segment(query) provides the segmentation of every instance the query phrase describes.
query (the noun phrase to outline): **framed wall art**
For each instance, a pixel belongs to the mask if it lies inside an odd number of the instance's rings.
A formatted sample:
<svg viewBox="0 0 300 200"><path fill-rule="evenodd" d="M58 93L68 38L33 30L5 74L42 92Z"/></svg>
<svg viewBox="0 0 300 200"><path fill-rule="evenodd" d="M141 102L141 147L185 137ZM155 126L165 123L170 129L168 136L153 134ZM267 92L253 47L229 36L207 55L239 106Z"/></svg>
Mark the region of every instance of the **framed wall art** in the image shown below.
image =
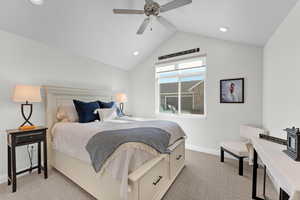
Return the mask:
<svg viewBox="0 0 300 200"><path fill-rule="evenodd" d="M220 103L243 103L245 102L244 97L244 78L238 78L234 79L228 79L220 80Z"/></svg>

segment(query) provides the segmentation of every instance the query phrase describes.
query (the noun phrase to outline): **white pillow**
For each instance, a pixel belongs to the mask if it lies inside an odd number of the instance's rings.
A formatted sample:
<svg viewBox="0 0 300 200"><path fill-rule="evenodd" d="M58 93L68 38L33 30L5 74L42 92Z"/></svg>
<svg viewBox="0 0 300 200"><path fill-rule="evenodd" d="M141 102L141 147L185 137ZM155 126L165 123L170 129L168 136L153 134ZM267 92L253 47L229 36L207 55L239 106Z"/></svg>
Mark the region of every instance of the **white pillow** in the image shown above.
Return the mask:
<svg viewBox="0 0 300 200"><path fill-rule="evenodd" d="M57 117L58 121L69 122L78 122L79 120L78 114L76 110L74 105L62 105L60 106L59 106L56 117Z"/></svg>
<svg viewBox="0 0 300 200"><path fill-rule="evenodd" d="M100 120L101 121L105 121L114 119L118 117L117 115L116 108L116 107L112 108L106 109L99 109L95 110L94 114L95 113L96 114L98 113Z"/></svg>

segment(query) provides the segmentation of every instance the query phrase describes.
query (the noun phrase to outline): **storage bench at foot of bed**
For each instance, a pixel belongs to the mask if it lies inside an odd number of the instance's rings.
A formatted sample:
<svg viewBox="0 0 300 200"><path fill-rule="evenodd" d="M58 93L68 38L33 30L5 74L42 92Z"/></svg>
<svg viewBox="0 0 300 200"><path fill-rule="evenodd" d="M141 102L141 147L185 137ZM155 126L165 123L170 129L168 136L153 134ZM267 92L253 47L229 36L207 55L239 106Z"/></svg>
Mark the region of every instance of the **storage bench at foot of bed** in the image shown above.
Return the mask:
<svg viewBox="0 0 300 200"><path fill-rule="evenodd" d="M185 140L180 140L173 146L171 154L162 154L147 162L128 176L129 180L128 180L131 190L128 194L128 200L160 200L165 194L183 168L185 163L185 150L184 146ZM114 179L107 173L101 175L96 173L90 164L64 154L53 150L52 153L52 161L51 165L78 185L97 199L100 200L121 200L120 195L120 183Z"/></svg>
<svg viewBox="0 0 300 200"><path fill-rule="evenodd" d="M170 150L173 151L168 155L161 155L154 159L146 163L140 168L131 174L130 173L129 180L133 183L137 183L138 187L139 200L160 200L165 194L169 188L183 168L185 164L185 141L181 140L174 144Z"/></svg>

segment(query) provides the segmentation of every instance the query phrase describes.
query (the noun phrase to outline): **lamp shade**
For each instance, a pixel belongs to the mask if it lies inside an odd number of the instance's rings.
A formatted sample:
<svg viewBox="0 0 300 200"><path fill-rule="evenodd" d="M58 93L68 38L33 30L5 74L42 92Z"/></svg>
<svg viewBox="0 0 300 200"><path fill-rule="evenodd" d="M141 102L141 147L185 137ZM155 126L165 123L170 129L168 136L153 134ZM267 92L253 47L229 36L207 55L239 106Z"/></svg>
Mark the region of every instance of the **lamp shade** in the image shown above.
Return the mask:
<svg viewBox="0 0 300 200"><path fill-rule="evenodd" d="M41 99L40 86L35 86L21 85L17 85L14 90L13 99L13 101L18 102L41 102Z"/></svg>
<svg viewBox="0 0 300 200"><path fill-rule="evenodd" d="M120 103L128 102L127 101L127 97L125 93L117 93L116 96L116 101Z"/></svg>

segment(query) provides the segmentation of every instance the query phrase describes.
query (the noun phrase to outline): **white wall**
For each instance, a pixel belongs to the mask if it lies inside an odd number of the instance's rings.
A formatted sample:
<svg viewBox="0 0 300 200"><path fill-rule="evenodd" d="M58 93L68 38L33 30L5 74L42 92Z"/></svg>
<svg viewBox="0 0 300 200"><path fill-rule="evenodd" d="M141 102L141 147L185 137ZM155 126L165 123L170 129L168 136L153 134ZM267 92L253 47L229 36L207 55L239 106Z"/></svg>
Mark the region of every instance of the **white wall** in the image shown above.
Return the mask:
<svg viewBox="0 0 300 200"><path fill-rule="evenodd" d="M0 182L6 179L7 167L7 163L6 138L5 129L14 128L20 125L23 121L20 112L20 104L12 102L11 97L15 84L51 85L57 85L73 87L88 88L101 88L110 89L116 92L122 91L127 93L128 85L128 72L123 71L87 58L80 57L63 52L57 49L51 48L37 42L30 40L5 32L0 31L0 121ZM44 103L40 104L35 104L32 122L38 125L45 125ZM20 148L17 152L17 168L22 169L29 166L26 152L24 148Z"/></svg>
<svg viewBox="0 0 300 200"><path fill-rule="evenodd" d="M178 122L184 129L188 136L188 144L193 147L198 149L215 153L217 149L219 142L230 139L235 139L239 137L239 126L242 124L250 124L261 125L262 119L262 91L261 87L262 83L262 49L257 47L219 40L186 33L178 33L166 42L144 62L140 64L130 71L131 88L131 102L133 114L140 116L147 116L151 117L155 116L155 82L154 65L158 56L167 54L192 48L200 47L202 53L207 53L207 78L206 85L207 115L207 119L193 118L167 118ZM219 80L229 78L238 78L245 77L245 104L219 104Z"/></svg>
<svg viewBox="0 0 300 200"><path fill-rule="evenodd" d="M263 92L263 125L270 130L271 134L275 136L284 138L286 135L282 129L293 126L300 127L300 92L299 88L300 84L300 28L299 24L300 14L300 3L299 1L271 38L264 49Z"/></svg>

